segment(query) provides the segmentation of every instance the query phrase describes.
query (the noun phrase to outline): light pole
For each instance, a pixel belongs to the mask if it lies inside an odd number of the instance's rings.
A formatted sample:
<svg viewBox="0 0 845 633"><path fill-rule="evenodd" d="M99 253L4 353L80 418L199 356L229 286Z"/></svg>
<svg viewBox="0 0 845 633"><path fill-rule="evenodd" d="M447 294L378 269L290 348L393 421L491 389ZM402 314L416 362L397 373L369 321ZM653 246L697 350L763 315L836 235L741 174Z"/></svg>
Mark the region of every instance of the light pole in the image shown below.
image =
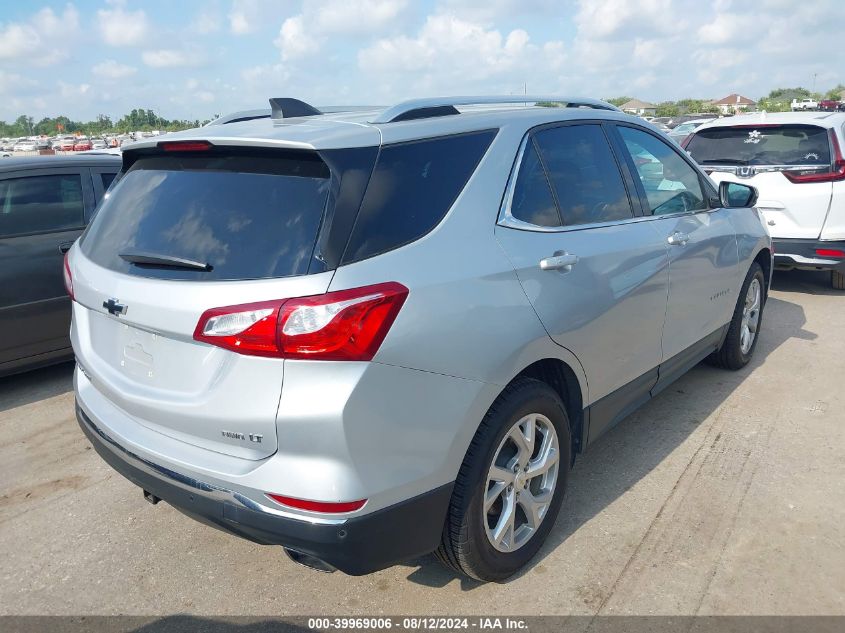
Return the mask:
<svg viewBox="0 0 845 633"><path fill-rule="evenodd" d="M813 76L813 93L817 92L816 91L816 82L817 74L819 73L814 73Z"/></svg>

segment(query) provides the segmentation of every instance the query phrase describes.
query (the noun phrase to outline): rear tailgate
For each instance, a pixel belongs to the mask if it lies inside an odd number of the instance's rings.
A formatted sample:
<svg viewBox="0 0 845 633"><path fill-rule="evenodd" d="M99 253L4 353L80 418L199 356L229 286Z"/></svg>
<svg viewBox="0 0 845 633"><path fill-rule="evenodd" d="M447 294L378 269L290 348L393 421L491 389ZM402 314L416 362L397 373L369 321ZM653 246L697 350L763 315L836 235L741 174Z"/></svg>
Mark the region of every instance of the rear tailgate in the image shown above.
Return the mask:
<svg viewBox="0 0 845 633"><path fill-rule="evenodd" d="M723 181L736 182L756 187L759 193L759 199L756 206L762 213L768 225L771 236L775 238L790 238L817 239L820 235L831 204L833 188L832 183L812 183L797 185L792 183L783 175L782 170L764 172L745 177L737 175L738 170L722 171L723 167L704 166L706 170L717 184Z"/></svg>
<svg viewBox="0 0 845 633"><path fill-rule="evenodd" d="M754 125L715 126L697 130L685 148L716 182L729 181L755 186L759 192L758 206L767 221L771 235L776 238L816 239L820 236L831 205L833 182L808 179L801 174L821 174L829 172L834 159L827 128L808 124L761 124Z"/></svg>
<svg viewBox="0 0 845 633"><path fill-rule="evenodd" d="M135 422L174 438L217 452L258 460L277 451L276 416L282 387L284 362L281 358L245 355L193 339L201 314L212 308L326 293L333 272L308 273L320 224L327 205L329 171L313 152L286 156L152 156L137 159L114 188L69 259L75 294L73 340L76 357L95 388ZM138 259L138 253L163 258L156 264Z"/></svg>

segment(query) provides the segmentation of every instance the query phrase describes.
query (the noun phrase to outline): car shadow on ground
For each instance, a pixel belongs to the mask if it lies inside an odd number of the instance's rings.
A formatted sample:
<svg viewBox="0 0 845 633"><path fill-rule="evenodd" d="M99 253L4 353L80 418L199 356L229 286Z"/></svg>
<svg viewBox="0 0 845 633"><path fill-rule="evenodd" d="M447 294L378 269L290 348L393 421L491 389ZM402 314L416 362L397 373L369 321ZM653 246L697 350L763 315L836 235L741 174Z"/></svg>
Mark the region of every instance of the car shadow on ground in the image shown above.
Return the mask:
<svg viewBox="0 0 845 633"><path fill-rule="evenodd" d="M72 391L74 363L70 361L48 367L6 377L0 379L0 412L19 407L60 395Z"/></svg>
<svg viewBox="0 0 845 633"><path fill-rule="evenodd" d="M527 567L508 582L535 570L542 571L542 561L572 534L636 484L658 466L706 420L756 368L764 364L770 354L790 339L814 340L818 335L803 328L806 322L803 307L787 298L770 297L764 310L764 326L752 361L747 367L735 372L724 370L702 363L604 435L586 453L579 455L571 472L566 496L559 517L544 546ZM408 576L408 580L425 586L442 587L458 579L464 592L484 584L454 573L437 562L431 555L409 563L414 568ZM781 280L773 286L781 290L826 294L824 285L820 290L814 280Z"/></svg>
<svg viewBox="0 0 845 633"><path fill-rule="evenodd" d="M772 286L773 290L815 295L833 295L845 296L845 292L832 287L830 272L815 271L787 270L789 271L775 271Z"/></svg>

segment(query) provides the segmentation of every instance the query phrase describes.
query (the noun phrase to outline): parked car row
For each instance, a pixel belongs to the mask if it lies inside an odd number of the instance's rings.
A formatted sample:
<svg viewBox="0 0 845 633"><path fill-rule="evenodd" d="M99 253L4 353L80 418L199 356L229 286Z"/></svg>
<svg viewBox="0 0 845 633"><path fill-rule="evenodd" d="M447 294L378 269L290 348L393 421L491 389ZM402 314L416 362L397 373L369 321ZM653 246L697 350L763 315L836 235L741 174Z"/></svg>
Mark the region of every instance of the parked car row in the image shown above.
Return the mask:
<svg viewBox="0 0 845 633"><path fill-rule="evenodd" d="M791 111L810 111L814 110L829 111L845 111L845 102L837 100L826 99L818 101L811 98L806 98L802 99L793 99L791 103Z"/></svg>

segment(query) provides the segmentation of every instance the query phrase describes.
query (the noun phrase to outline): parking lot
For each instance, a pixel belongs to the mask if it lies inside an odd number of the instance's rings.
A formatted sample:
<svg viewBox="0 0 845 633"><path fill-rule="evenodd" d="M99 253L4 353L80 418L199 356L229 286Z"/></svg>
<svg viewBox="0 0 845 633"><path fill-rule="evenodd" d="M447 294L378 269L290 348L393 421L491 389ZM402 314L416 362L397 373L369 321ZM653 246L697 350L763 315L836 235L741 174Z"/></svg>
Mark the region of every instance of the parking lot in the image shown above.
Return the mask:
<svg viewBox="0 0 845 633"><path fill-rule="evenodd" d="M90 448L73 416L72 365L67 364L0 381L0 607L5 614L383 614L845 614L845 424L843 384L845 373L845 297L830 289L827 275L779 272L764 317L764 330L752 364L734 374L701 365L612 431L576 464L562 512L549 540L528 571L501 585L462 581L429 557L365 577L320 574L293 564L280 549L254 545L189 520L165 504L150 506L137 488L112 471Z"/></svg>

